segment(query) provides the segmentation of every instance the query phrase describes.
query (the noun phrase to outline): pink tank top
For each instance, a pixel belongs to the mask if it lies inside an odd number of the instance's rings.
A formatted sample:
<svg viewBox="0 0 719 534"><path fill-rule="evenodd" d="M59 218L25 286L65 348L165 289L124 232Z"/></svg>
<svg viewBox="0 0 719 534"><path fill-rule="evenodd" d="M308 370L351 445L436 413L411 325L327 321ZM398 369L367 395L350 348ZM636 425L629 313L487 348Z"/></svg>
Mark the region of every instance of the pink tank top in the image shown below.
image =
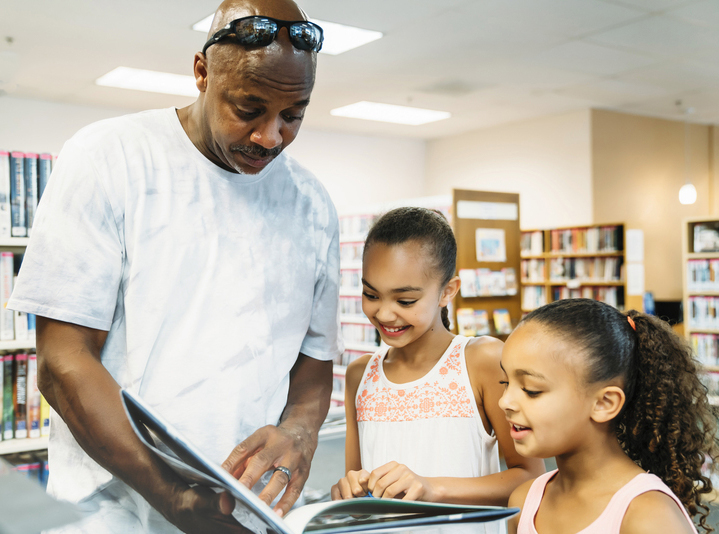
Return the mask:
<svg viewBox="0 0 719 534"><path fill-rule="evenodd" d="M658 476L648 473L642 473L635 477L613 495L605 509L595 521L577 534L619 534L623 518L630 503L634 498L649 491L659 491L669 496L675 501L682 511L694 533L697 532L691 519L681 502ZM547 484L558 471L554 470L538 477L531 486L524 503L518 525L517 534L538 534L534 524L535 518Z"/></svg>

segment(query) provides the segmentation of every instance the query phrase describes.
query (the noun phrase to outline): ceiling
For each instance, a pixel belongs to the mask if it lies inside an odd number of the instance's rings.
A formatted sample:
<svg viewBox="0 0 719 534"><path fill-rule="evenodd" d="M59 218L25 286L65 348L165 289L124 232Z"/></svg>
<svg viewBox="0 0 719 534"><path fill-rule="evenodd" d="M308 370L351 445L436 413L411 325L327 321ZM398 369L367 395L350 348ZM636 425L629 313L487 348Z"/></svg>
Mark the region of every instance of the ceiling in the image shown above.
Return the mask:
<svg viewBox="0 0 719 534"><path fill-rule="evenodd" d="M317 81L304 127L351 133L429 138L442 137L500 124L593 107L680 120L691 107L690 121L719 124L719 0L299 0L299 4L313 18L383 31L384 38L338 56L319 55ZM94 80L119 65L191 75L193 54L203 45L206 36L190 29L191 25L214 11L219 0L0 0L0 95L135 111L149 108L188 105L190 98L95 86ZM404 126L330 116L330 109L365 100L450 111L452 118L423 126Z"/></svg>

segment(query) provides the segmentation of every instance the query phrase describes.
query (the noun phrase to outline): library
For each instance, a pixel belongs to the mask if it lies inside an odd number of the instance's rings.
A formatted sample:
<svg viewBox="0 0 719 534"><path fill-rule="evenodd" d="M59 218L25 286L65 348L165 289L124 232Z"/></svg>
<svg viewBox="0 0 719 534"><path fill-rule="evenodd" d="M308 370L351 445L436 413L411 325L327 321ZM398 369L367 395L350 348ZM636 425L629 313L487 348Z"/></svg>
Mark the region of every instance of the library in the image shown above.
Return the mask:
<svg viewBox="0 0 719 534"><path fill-rule="evenodd" d="M0 532L215 532L230 502L193 488L136 436L121 403L120 388L142 398L208 461L225 467L243 483L263 477L255 492L279 508L365 495L501 508L499 515L466 517L476 533L613 532L605 521L614 513L626 532L646 519L698 533L719 528L719 230L719 3L709 0L391 0L238 0L182 2L40 2L8 2L0 25ZM182 516L170 486L202 502ZM233 517L257 532L259 528L240 501ZM577 474L577 456L598 459L580 464L592 472ZM255 453L233 449L247 438Z"/></svg>

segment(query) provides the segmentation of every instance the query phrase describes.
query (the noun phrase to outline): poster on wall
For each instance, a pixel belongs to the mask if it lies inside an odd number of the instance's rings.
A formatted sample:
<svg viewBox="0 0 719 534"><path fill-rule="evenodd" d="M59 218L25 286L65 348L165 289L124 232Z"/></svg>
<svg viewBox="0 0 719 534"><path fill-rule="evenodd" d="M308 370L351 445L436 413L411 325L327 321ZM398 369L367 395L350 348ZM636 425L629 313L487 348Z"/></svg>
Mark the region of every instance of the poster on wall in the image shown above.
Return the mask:
<svg viewBox="0 0 719 534"><path fill-rule="evenodd" d="M505 233L504 229L491 228L476 228L476 254L478 262L506 262L506 256Z"/></svg>

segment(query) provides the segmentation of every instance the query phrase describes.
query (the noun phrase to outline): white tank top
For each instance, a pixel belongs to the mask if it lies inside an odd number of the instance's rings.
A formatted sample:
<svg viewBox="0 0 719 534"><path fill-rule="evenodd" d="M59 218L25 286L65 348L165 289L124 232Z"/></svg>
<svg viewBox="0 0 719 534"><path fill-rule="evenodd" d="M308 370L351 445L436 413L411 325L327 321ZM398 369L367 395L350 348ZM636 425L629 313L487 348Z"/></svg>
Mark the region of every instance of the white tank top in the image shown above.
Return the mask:
<svg viewBox="0 0 719 534"><path fill-rule="evenodd" d="M433 368L424 377L408 383L396 384L386 379L382 363L390 347L380 348L368 362L355 399L362 467L370 471L393 460L406 465L417 474L428 477L476 477L499 472L499 461L496 437L488 435L483 425L472 390L467 370L464 350L469 338L456 335L451 344Z"/></svg>

